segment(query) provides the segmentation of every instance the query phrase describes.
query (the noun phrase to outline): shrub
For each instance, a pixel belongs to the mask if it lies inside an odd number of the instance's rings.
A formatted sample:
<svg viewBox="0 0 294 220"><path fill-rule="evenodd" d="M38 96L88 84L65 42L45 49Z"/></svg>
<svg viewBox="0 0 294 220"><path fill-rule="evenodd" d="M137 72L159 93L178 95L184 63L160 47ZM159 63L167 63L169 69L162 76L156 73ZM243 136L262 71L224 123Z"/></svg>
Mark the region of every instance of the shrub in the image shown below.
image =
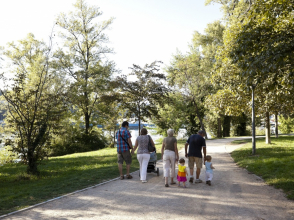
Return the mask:
<svg viewBox="0 0 294 220"><path fill-rule="evenodd" d="M85 134L83 129L77 128L72 126L68 126L66 132L59 136L55 137L50 147L50 151L49 155L52 156L60 156L74 153L92 151L104 148L106 145L106 140L103 136L101 131L97 128L93 128L89 134Z"/></svg>
<svg viewBox="0 0 294 220"><path fill-rule="evenodd" d="M265 134L265 129L260 127L257 127L256 130L255 134L260 136L264 136Z"/></svg>
<svg viewBox="0 0 294 220"><path fill-rule="evenodd" d="M279 124L279 130L284 134L288 134L294 131L294 118L288 117L290 116L285 116L285 117L281 115L279 117L280 126Z"/></svg>
<svg viewBox="0 0 294 220"><path fill-rule="evenodd" d="M12 147L10 146L6 146L0 149L0 165L4 165L3 164L15 162L16 158L17 160L18 158L17 154L12 151Z"/></svg>

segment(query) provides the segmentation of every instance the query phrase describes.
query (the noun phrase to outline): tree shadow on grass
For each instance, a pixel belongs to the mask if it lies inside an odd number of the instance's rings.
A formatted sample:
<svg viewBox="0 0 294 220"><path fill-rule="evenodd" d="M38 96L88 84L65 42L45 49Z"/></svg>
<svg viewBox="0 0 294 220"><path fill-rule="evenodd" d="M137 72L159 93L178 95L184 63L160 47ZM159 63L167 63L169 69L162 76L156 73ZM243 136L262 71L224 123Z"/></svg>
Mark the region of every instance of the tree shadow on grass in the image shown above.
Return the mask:
<svg viewBox="0 0 294 220"><path fill-rule="evenodd" d="M283 189L289 199L294 199L294 147L281 146L277 147L278 144L274 146L270 145L266 147L264 146L256 149L256 154L257 155L253 156L250 149L239 149L235 151L232 155L236 162L241 166L246 168L247 170L260 176L269 184L277 188ZM283 141L293 141L293 138L283 137Z"/></svg>
<svg viewBox="0 0 294 220"><path fill-rule="evenodd" d="M111 160L112 156L107 156L108 159L99 164L99 160L97 163L90 163L87 160L87 164L80 163L73 163L72 158L66 159L61 159L58 164L57 160L51 168L50 161L45 165L40 167L40 177L26 180L24 179L18 179L17 175L6 181L0 181L0 186L1 190L0 195L1 200L0 203L0 207L6 210L15 210L15 207L20 206L35 204L39 202L81 189L115 178L119 176L116 159ZM135 163L131 170L136 170L139 168Z"/></svg>
<svg viewBox="0 0 294 220"><path fill-rule="evenodd" d="M267 216L273 219L277 219L281 216L281 212L286 213L288 209L279 203L272 203L266 199L269 197L263 197L262 190L260 185L249 185L255 189L253 190L261 193L244 193L241 200L237 194L241 191L237 189L235 191L223 192L231 195L219 198L216 194L206 190L197 186L198 190L194 192L188 188L184 190L170 187L169 189L153 186L151 187L146 184L141 187L135 182L132 183L137 187L132 187L126 182L121 182L119 186L117 185L110 190L105 190L105 187L98 190L86 192L81 196L77 196L73 199L62 199L55 205L42 207L50 212L41 212L37 210L32 210L23 214L28 218L45 219L51 219L50 211L60 214L60 217L69 218L91 218L108 219L112 217L117 216L122 213L133 217L142 216L142 210L144 210L145 217L155 219L163 216L166 218L175 218L180 217L188 219L192 216L201 219L211 219L216 216L223 219L236 219L236 217L243 218L253 217L268 211ZM248 205L248 198L250 198L250 205ZM188 207L182 205L187 203ZM179 192L181 195L179 200ZM210 215L214 212L214 216ZM178 207L182 207L180 210Z"/></svg>
<svg viewBox="0 0 294 220"><path fill-rule="evenodd" d="M88 156L76 155L76 157L53 157L48 160L42 162L38 167L40 172L40 176L32 176L32 178L18 178L25 174L27 166L22 164L8 164L0 168L0 186L1 190L0 195L0 207L3 207L2 210L8 210L12 211L18 209L15 207L21 207L33 204L84 188L95 185L108 180L118 177L119 173L117 165L117 155L112 153L108 155L93 155ZM134 154L131 168L131 172L138 170L139 164ZM159 159L161 154L157 153ZM125 164L123 167L125 172Z"/></svg>

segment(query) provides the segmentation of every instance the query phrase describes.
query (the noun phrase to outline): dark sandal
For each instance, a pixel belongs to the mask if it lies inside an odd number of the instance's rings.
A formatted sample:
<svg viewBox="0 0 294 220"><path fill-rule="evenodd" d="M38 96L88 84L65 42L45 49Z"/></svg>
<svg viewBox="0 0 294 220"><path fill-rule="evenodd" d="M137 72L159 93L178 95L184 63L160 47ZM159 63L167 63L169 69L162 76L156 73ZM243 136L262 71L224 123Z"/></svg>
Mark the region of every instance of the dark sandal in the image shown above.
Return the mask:
<svg viewBox="0 0 294 220"><path fill-rule="evenodd" d="M170 185L172 185L176 184L176 182L171 182Z"/></svg>
<svg viewBox="0 0 294 220"><path fill-rule="evenodd" d="M165 184L165 187L169 187L169 185L167 184Z"/></svg>
<svg viewBox="0 0 294 220"><path fill-rule="evenodd" d="M121 177L120 175L120 180L123 180L124 178L123 174Z"/></svg>
<svg viewBox="0 0 294 220"><path fill-rule="evenodd" d="M126 175L127 180L128 179L132 179L133 177L130 175Z"/></svg>

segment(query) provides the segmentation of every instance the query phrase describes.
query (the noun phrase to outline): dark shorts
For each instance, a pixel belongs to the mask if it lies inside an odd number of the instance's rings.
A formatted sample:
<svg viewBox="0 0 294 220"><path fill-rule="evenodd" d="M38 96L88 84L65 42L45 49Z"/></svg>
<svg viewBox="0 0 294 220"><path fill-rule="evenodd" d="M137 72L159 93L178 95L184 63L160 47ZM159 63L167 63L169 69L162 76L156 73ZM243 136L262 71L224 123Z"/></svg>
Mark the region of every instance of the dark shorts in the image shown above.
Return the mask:
<svg viewBox="0 0 294 220"><path fill-rule="evenodd" d="M118 163L119 164L123 164L123 162L124 160L126 164L129 165L132 163L132 156L130 152L131 151L127 151L122 153L117 153Z"/></svg>

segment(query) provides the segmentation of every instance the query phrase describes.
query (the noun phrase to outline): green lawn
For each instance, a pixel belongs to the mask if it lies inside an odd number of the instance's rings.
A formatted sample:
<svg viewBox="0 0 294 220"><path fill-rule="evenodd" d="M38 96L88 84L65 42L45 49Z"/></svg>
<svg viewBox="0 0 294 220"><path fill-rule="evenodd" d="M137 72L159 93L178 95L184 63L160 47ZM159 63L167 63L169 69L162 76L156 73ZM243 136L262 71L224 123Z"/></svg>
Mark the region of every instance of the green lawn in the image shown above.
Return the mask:
<svg viewBox="0 0 294 220"><path fill-rule="evenodd" d="M242 147L236 150L232 154L232 156L238 165L245 168L249 171L254 173L257 175L262 177L265 181L267 183L277 188L283 189L286 194L288 198L294 200L294 136L282 136L278 138L271 137L272 144L265 144L265 138L260 138L256 139L256 155L252 155L252 145L251 141Z"/></svg>
<svg viewBox="0 0 294 220"><path fill-rule="evenodd" d="M117 164L116 148L107 148L101 150L83 153L79 153L58 157L53 157L48 160L43 161L38 167L41 174L39 177L29 176L25 173L26 169L26 165L16 164L7 164L3 166L0 166L0 215L14 211L46 200L100 183L114 178L119 176ZM131 168L131 172L135 171L139 169L139 165L135 155L134 154ZM161 146L156 144L158 160L161 158ZM178 141L179 149L181 149L184 145L185 141Z"/></svg>

